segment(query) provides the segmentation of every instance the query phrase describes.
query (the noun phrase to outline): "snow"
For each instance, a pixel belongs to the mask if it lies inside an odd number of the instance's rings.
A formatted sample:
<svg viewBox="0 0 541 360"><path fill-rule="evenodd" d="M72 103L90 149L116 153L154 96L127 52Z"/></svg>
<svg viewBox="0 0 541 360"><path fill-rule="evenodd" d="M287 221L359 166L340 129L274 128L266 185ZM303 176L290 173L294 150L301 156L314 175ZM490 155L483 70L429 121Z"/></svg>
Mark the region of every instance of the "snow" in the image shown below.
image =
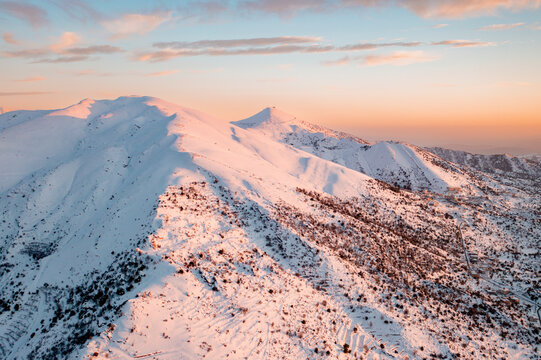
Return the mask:
<svg viewBox="0 0 541 360"><path fill-rule="evenodd" d="M75 105L71 106L64 109L55 111L48 116L64 116L76 118L81 119L86 119L91 113L91 107L94 103L94 100L90 99L85 99Z"/></svg>
<svg viewBox="0 0 541 360"><path fill-rule="evenodd" d="M302 358L424 358L435 352L444 356L482 354L486 346L514 358L533 358L535 351L526 340L536 339L522 320L530 315L523 304L508 310L485 293L496 285L484 280L475 282L465 271L460 244L455 242L456 223L449 213L463 218L467 249L495 268L493 276L503 283L512 281L525 292L534 277L536 236L541 235L532 185L525 180L510 187L505 182L445 160L428 151L409 144L394 142L369 143L359 138L304 122L275 108L268 108L247 119L231 123L152 97L122 97L115 100L87 100L57 111L19 111L0 115L0 203L2 211L0 226L0 305L9 300L8 310L0 309L0 359L59 357L191 359L208 358L255 359ZM497 329L502 320L493 314L493 329L466 317L472 303L489 304L518 330L505 341ZM446 298L449 288L462 296L457 304Z"/></svg>
<svg viewBox="0 0 541 360"><path fill-rule="evenodd" d="M365 174L370 177L385 181L403 187L407 187L417 190L427 189L438 192L444 192L449 188L468 186L470 182L467 178L448 171L433 164L434 155L416 147L401 143L391 142L380 142L375 144L341 133L302 121L298 120L293 116L274 108L267 108L253 116L233 123L253 134L257 134L289 145L317 156Z"/></svg>

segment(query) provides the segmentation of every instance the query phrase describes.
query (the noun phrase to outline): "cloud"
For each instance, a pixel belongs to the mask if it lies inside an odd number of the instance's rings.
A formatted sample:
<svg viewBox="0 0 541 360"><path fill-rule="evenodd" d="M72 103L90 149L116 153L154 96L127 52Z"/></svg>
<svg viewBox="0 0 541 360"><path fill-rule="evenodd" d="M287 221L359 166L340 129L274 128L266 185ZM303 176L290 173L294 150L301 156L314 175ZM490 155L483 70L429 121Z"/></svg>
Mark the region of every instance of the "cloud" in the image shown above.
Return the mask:
<svg viewBox="0 0 541 360"><path fill-rule="evenodd" d="M194 74L209 74L222 72L225 69L222 67L217 67L219 68L203 69L193 69L189 71L189 73Z"/></svg>
<svg viewBox="0 0 541 360"><path fill-rule="evenodd" d="M158 77L171 75L179 72L179 70L166 70L164 71L156 72L147 74L144 76L151 77Z"/></svg>
<svg viewBox="0 0 541 360"><path fill-rule="evenodd" d="M36 82L46 80L46 78L42 76L37 76L35 77L30 77L18 80L14 80L17 82Z"/></svg>
<svg viewBox="0 0 541 360"><path fill-rule="evenodd" d="M11 58L36 58L44 56L50 54L50 50L49 49L45 49L41 48L43 49L28 49L13 51L8 51L3 53L3 56L4 55Z"/></svg>
<svg viewBox="0 0 541 360"><path fill-rule="evenodd" d="M434 29L438 29L443 28L448 26L448 24L443 24L444 23L440 24L437 24L431 27Z"/></svg>
<svg viewBox="0 0 541 360"><path fill-rule="evenodd" d="M89 19L94 21L98 21L104 18L104 15L90 6L84 2L80 0L48 0L51 2L71 17L81 22L86 23Z"/></svg>
<svg viewBox="0 0 541 360"><path fill-rule="evenodd" d="M455 48L474 47L479 47L496 46L496 43L490 42L475 41L465 40L444 40L446 41L433 42L432 45L437 45L435 46L441 45L450 46Z"/></svg>
<svg viewBox="0 0 541 360"><path fill-rule="evenodd" d="M277 14L284 17L290 17L295 16L298 12L307 11L323 11L333 6L332 1L324 0L259 0L255 1L251 0L252 1L243 1L239 3L238 7L245 12L261 12Z"/></svg>
<svg viewBox="0 0 541 360"><path fill-rule="evenodd" d="M538 23L534 23L536 24L529 25L528 28L532 30L541 30L541 25Z"/></svg>
<svg viewBox="0 0 541 360"><path fill-rule="evenodd" d="M541 0L378 0L342 0L341 3L346 6L358 6L365 7L398 6L403 7L411 11L424 18L460 18L470 16L491 15L495 14L501 9L510 10L533 9L537 8L541 6Z"/></svg>
<svg viewBox="0 0 541 360"><path fill-rule="evenodd" d="M152 31L161 25L171 20L172 16L170 11L166 12L158 12L147 14L132 13L126 14L114 19L103 21L102 24L107 30L113 34L110 38L114 39L118 39L138 34L139 35L145 34Z"/></svg>
<svg viewBox="0 0 541 360"><path fill-rule="evenodd" d="M0 92L0 96L22 96L39 95L54 94L54 92L42 92L37 91L33 92Z"/></svg>
<svg viewBox="0 0 541 360"><path fill-rule="evenodd" d="M61 57L39 59L32 62L32 63L36 64L37 63L53 63L51 64L58 63L68 63L84 61L89 59L89 57L87 56L59 56Z"/></svg>
<svg viewBox="0 0 541 360"><path fill-rule="evenodd" d="M238 48L217 48L195 49L167 49L156 51L145 52L137 54L135 58L138 61L144 61L157 62L164 61L179 57L198 56L238 56L242 55L246 56L251 55L269 55L295 53L320 53L329 52L334 50L334 46L326 46L312 45L308 46L300 45L276 45L278 46Z"/></svg>
<svg viewBox="0 0 541 360"><path fill-rule="evenodd" d="M516 10L538 8L541 4L541 0L405 0L400 3L407 8L413 11L417 14L423 17L430 17L459 18L467 16L474 16L490 14L495 14L499 9L512 10Z"/></svg>
<svg viewBox="0 0 541 360"><path fill-rule="evenodd" d="M159 48L188 49L215 48L227 48L247 46L268 46L273 45L296 44L316 43L322 40L317 37L295 36L282 36L280 37L256 38L235 39L219 40L202 40L191 42L164 42L156 43L152 46Z"/></svg>
<svg viewBox="0 0 541 360"><path fill-rule="evenodd" d="M13 58L26 58L35 60L31 63L64 63L82 61L89 59L89 56L94 55L113 54L125 51L119 47L108 45L96 45L84 47L73 47L82 40L76 33L70 32L64 32L56 42L46 47L34 49L27 49L3 52L3 55Z"/></svg>
<svg viewBox="0 0 541 360"><path fill-rule="evenodd" d="M50 46L50 49L54 52L61 52L62 50L80 42L80 38L76 33L70 32L64 32L60 38L58 42Z"/></svg>
<svg viewBox="0 0 541 360"><path fill-rule="evenodd" d="M335 49L338 51L358 51L373 50L386 47L416 47L422 44L419 42L391 42L389 43L361 43L342 46Z"/></svg>
<svg viewBox="0 0 541 360"><path fill-rule="evenodd" d="M319 44L323 40L319 37L299 36L283 36L281 37L255 38L216 40L203 40L191 42L162 42L153 44L153 46L161 50L144 52L136 54L136 60L141 61L159 62L169 60L176 57L199 56L205 55L210 56L257 55L267 55L293 53L316 53L339 52L354 52L370 50L387 47L415 47L423 44L419 42L362 43L339 46Z"/></svg>
<svg viewBox="0 0 541 360"><path fill-rule="evenodd" d="M417 41L411 42L401 41L374 43L358 43L342 45L322 44L323 39L318 37L304 36L283 36L279 37L255 38L202 40L189 42L183 41L161 42L152 44L157 50L136 53L134 57L135 61L160 62L180 57L203 56L234 56L287 54L294 53L325 53L336 52L349 53L373 50L390 47L412 48L427 45L445 45L458 48L463 47L471 47L492 46L496 43L465 40L448 40L426 44ZM323 65L338 65L341 61L326 61Z"/></svg>
<svg viewBox="0 0 541 360"><path fill-rule="evenodd" d="M262 12L275 14L285 17L291 17L301 12L318 12L342 10L346 8L403 7L422 17L429 18L459 18L470 16L490 15L495 14L501 9L508 10L534 9L541 6L541 0L257 0L239 2L235 10L246 12ZM229 2L230 6L234 9L233 2Z"/></svg>
<svg viewBox="0 0 541 360"><path fill-rule="evenodd" d="M496 24L485 26L479 29L480 30L486 31L493 30L506 30L524 26L526 24L522 22L518 22L520 23L508 24Z"/></svg>
<svg viewBox="0 0 541 360"><path fill-rule="evenodd" d="M47 12L43 9L35 5L19 1L0 1L0 10L11 15L12 16L26 22L36 29L49 24L49 21L47 16Z"/></svg>
<svg viewBox="0 0 541 360"><path fill-rule="evenodd" d="M70 74L77 76L92 76L109 77L114 75L118 75L118 73L102 72L96 72L95 70L89 69L85 69L87 70L81 70Z"/></svg>
<svg viewBox="0 0 541 360"><path fill-rule="evenodd" d="M277 68L284 71L289 71L293 69L293 64L279 64L278 63Z"/></svg>
<svg viewBox="0 0 541 360"><path fill-rule="evenodd" d="M206 14L210 14L212 15L225 12L227 10L227 6L223 2L217 1L197 1L194 3L190 4L190 7L195 8L200 11Z"/></svg>
<svg viewBox="0 0 541 360"><path fill-rule="evenodd" d="M327 66L342 66L346 65L350 63L352 59L348 56L346 56L336 60L326 61L322 62L322 65Z"/></svg>
<svg viewBox="0 0 541 360"><path fill-rule="evenodd" d="M19 41L18 41L15 39L13 34L9 32L7 32L3 34L3 40L7 43L13 45L20 45Z"/></svg>
<svg viewBox="0 0 541 360"><path fill-rule="evenodd" d="M363 64L366 66L375 66L384 65L403 66L408 65L416 63L428 62L436 60L437 58L433 56L429 55L422 51L396 51L391 54L383 55L371 55L365 56Z"/></svg>
<svg viewBox="0 0 541 360"><path fill-rule="evenodd" d="M64 54L79 55L88 55L107 54L111 54L123 52L125 51L122 48L114 46L108 45L93 45L95 46L81 47L65 49L61 52Z"/></svg>

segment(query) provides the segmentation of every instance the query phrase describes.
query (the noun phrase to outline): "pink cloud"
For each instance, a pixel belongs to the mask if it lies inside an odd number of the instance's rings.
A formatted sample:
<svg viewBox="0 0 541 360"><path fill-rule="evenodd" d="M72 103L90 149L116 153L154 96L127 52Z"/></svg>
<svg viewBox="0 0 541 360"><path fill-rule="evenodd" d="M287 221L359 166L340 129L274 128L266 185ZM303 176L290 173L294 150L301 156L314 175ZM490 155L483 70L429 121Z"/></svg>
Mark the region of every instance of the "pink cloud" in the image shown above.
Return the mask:
<svg viewBox="0 0 541 360"><path fill-rule="evenodd" d="M476 16L488 14L495 14L499 9L516 10L538 8L541 4L541 0L378 0L342 0L341 3L346 6L376 7L387 6L398 6L406 8L412 11L421 17L430 18L459 18L469 16Z"/></svg>
<svg viewBox="0 0 541 360"><path fill-rule="evenodd" d="M50 92L48 90L47 92L41 91L36 91L34 92L0 92L0 96L26 96L39 95L54 94L54 92Z"/></svg>
<svg viewBox="0 0 541 360"><path fill-rule="evenodd" d="M21 44L15 39L13 34L9 32L7 32L3 34L3 40L7 43L13 45L17 45Z"/></svg>
<svg viewBox="0 0 541 360"><path fill-rule="evenodd" d="M465 40L444 40L446 41L433 42L432 45L444 45L453 47L457 48L474 47L479 47L496 46L496 43L490 42L475 41Z"/></svg>
<svg viewBox="0 0 541 360"><path fill-rule="evenodd" d="M297 44L316 43L322 40L320 37L298 36L281 36L279 37L255 38L234 39L216 40L202 40L191 42L167 42L155 43L154 46L158 48L175 48L182 49L191 48L195 49L200 48L228 48L246 46L265 46L274 45Z"/></svg>
<svg viewBox="0 0 541 360"><path fill-rule="evenodd" d="M277 14L281 16L289 17L293 16L302 11L322 11L328 8L332 4L328 1L324 0L261 0L257 1L251 0L241 2L239 6L244 10L249 11L257 11Z"/></svg>
<svg viewBox="0 0 541 360"><path fill-rule="evenodd" d="M423 17L429 17L460 18L460 17L481 15L486 14L495 14L499 9L514 10L537 8L541 5L541 0L402 0L399 4L413 11L417 14Z"/></svg>
<svg viewBox="0 0 541 360"><path fill-rule="evenodd" d="M416 63L420 63L433 61L437 59L436 57L429 55L422 51L397 51L390 54L384 55L369 55L364 57L364 66L375 66L384 65L403 66L408 65Z"/></svg>
<svg viewBox="0 0 541 360"><path fill-rule="evenodd" d="M134 35L140 35L145 34L154 30L161 25L171 20L172 19L171 12L154 12L156 13L145 14L133 13L125 14L115 19L103 21L102 24L107 30L113 34L111 38L114 39L118 39Z"/></svg>
<svg viewBox="0 0 541 360"><path fill-rule="evenodd" d="M506 30L524 26L526 24L522 22L518 22L520 23L506 24L496 24L485 26L479 29L482 30L486 31L493 30Z"/></svg>
<svg viewBox="0 0 541 360"><path fill-rule="evenodd" d="M241 10L248 11L257 11L277 14L283 16L293 16L302 11L332 11L346 7L353 8L385 7L398 6L408 9L422 17L429 18L459 18L469 16L476 16L488 14L496 14L500 9L509 10L516 10L538 8L541 4L541 0L263 0L259 1L252 0L241 2L239 6Z"/></svg>
<svg viewBox="0 0 541 360"><path fill-rule="evenodd" d="M56 52L61 52L63 49L68 48L80 42L80 38L76 33L70 32L64 32L60 38L57 42L50 46L51 51Z"/></svg>
<svg viewBox="0 0 541 360"><path fill-rule="evenodd" d="M336 60L326 61L322 62L323 65L328 66L343 66L348 64L351 62L351 58L348 56L346 56Z"/></svg>
<svg viewBox="0 0 541 360"><path fill-rule="evenodd" d="M179 70L166 70L164 71L156 72L147 74L144 76L151 77L158 77L171 75L179 72Z"/></svg>

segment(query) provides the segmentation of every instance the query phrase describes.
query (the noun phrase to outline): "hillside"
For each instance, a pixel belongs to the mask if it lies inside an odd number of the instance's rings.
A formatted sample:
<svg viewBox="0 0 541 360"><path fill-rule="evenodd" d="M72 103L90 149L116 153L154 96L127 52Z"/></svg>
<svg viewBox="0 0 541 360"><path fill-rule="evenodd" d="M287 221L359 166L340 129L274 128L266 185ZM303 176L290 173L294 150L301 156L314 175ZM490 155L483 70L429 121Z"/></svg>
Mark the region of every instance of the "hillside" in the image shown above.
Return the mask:
<svg viewBox="0 0 541 360"><path fill-rule="evenodd" d="M541 325L536 314L540 274L541 199L526 181L518 187L484 169L478 169L409 144L385 142L372 144L355 137L304 122L275 109L267 109L247 119L230 123L151 97L124 97L113 100L86 100L65 109L50 111L19 111L0 114L0 200L0 358L92 359L219 359L371 359L476 358L535 359L539 354Z"/></svg>

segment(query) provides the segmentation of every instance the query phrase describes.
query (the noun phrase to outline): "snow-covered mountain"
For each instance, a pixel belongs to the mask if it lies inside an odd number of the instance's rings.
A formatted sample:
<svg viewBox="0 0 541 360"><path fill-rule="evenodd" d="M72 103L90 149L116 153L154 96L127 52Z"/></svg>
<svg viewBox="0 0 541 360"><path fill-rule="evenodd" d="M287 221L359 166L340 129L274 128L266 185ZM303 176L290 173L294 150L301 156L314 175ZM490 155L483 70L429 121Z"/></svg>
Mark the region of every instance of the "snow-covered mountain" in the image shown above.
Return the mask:
<svg viewBox="0 0 541 360"><path fill-rule="evenodd" d="M458 164L467 166L483 172L495 174L506 174L525 177L536 177L541 175L541 164L538 158L534 157L518 157L507 154L485 155L473 154L467 152L440 148L436 147L427 149L441 157Z"/></svg>
<svg viewBox="0 0 541 360"><path fill-rule="evenodd" d="M59 111L14 111L0 115L0 119L0 359L118 358L195 359L298 359L335 358L389 359L502 357L508 359L537 358L541 327L534 308L538 299L541 202L533 180L521 179L520 188L480 170L408 144L387 142L372 144L352 136L306 123L275 109L266 109L250 118L230 123L150 97L124 97L114 100L88 100Z"/></svg>
<svg viewBox="0 0 541 360"><path fill-rule="evenodd" d="M417 190L425 189L442 192L451 187L460 187L471 183L458 168L437 158L433 154L418 147L398 142L381 142L373 144L353 136L297 120L292 116L272 108L267 108L252 117L232 123L251 132L260 134L322 158L344 166L399 187Z"/></svg>

